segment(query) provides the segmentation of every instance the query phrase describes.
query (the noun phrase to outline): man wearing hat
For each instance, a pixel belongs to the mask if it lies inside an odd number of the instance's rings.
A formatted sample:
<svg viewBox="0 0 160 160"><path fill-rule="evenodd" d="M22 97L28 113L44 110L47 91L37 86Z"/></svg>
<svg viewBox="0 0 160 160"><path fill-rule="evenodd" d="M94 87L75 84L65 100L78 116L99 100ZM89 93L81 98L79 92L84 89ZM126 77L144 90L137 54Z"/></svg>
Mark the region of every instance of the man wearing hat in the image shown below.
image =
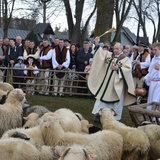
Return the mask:
<svg viewBox="0 0 160 160"><path fill-rule="evenodd" d="M144 43L140 42L138 46L138 51L134 52L132 56L131 55L132 67L132 74L134 78L134 83L136 88L138 87L143 88L144 86L144 82L143 84L142 79L148 72L148 68L150 64L151 58L151 57L147 49L147 47ZM142 97L138 96L137 99L137 103L138 105L141 101Z"/></svg>

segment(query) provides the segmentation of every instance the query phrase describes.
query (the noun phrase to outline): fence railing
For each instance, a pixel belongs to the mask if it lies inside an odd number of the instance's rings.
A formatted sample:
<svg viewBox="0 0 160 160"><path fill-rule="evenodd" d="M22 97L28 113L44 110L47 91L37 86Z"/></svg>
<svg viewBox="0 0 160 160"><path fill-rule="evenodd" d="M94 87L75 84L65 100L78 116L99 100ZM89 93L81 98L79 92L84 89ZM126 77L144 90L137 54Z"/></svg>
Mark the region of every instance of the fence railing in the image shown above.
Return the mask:
<svg viewBox="0 0 160 160"><path fill-rule="evenodd" d="M39 74L33 78L25 76L18 76L14 75L14 71L18 71L25 70L21 68L5 67L0 67L0 70L3 71L3 78L1 74L0 77L1 80L2 78L7 82L13 85L14 86L18 86L18 88L21 88L26 92L28 88L28 86L32 86L33 89L35 89L31 91L35 93L39 93L42 91L42 87L45 86L49 88L48 93L51 94L59 93L60 92L55 92L54 87L62 87L62 85L60 84L55 85L54 83L56 79L57 80L61 81L61 79L56 77L55 75L59 72L65 73L65 77L64 81L62 94L65 95L75 96L73 95L82 96L91 96L91 95L88 90L87 86L87 82L86 75L89 73L79 72L68 69L62 71L52 70L53 69L47 70L49 72L49 76L44 78L39 75L41 75L40 73L46 71L46 69L36 69L39 71ZM28 79L34 79L35 81L35 83L26 83ZM48 84L44 84L43 81L43 80L48 81ZM17 81L17 79L24 79L24 81ZM24 69L27 70L33 70L31 69Z"/></svg>

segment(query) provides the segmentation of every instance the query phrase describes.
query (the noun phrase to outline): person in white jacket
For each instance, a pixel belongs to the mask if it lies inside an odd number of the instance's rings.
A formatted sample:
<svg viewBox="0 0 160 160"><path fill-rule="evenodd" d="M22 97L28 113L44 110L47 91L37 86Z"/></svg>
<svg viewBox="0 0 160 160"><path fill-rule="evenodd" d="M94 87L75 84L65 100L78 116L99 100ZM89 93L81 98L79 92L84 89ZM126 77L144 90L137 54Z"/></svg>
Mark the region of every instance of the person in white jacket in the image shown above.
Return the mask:
<svg viewBox="0 0 160 160"><path fill-rule="evenodd" d="M160 91L159 93L160 89L160 43L158 42L159 43L155 43L152 45L154 57L153 57L150 65L148 70L148 74L141 80L146 83L149 87L148 99L147 102L149 103L154 101L155 102L160 102ZM151 110L152 108L152 106L147 106L147 109ZM158 108L156 109L160 111L160 107Z"/></svg>
<svg viewBox="0 0 160 160"><path fill-rule="evenodd" d="M56 71L54 76L54 91L53 96L57 96L57 93L59 93L59 96L63 96L63 92L65 79L66 78L65 73L66 72L57 72L57 71L61 71L69 67L70 61L70 54L69 49L67 49L64 45L64 40L62 39L59 40L59 45L55 47L52 51L47 54L47 55L40 57L40 60L47 60L51 58L52 58L52 65L53 69L57 70ZM57 86L59 85L60 87Z"/></svg>

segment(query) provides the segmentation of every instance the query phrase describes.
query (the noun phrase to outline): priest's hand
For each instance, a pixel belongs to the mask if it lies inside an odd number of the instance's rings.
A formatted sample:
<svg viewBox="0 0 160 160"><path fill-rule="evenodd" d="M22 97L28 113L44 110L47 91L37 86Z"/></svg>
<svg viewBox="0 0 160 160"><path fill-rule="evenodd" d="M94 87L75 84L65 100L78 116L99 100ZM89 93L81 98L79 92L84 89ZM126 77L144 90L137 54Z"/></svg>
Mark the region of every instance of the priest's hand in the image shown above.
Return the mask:
<svg viewBox="0 0 160 160"><path fill-rule="evenodd" d="M118 66L116 65L112 65L111 68L111 70L117 71L118 70Z"/></svg>

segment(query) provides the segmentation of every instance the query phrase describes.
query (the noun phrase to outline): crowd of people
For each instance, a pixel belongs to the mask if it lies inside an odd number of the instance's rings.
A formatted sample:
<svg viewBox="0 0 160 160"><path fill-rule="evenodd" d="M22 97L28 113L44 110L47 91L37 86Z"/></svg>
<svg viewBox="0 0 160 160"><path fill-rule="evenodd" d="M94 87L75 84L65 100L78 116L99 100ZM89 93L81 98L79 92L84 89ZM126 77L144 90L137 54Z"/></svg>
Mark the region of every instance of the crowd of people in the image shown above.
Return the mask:
<svg viewBox="0 0 160 160"><path fill-rule="evenodd" d="M40 89L39 94L48 95L52 93L53 96L64 96L64 92L66 81L67 76L70 80L69 82L71 86L75 82L71 81L75 79L80 79L76 92L81 93L88 93L88 90L83 88L86 88L86 83L80 81L86 79L86 74L74 74L75 71L80 72L84 72L86 66L90 64L90 60L93 56L91 52L92 52L92 43L89 41L84 41L83 46L79 47L77 44L73 43L68 39L61 39L55 38L53 42L51 42L46 38L43 39L39 46L36 46L34 41L29 40L25 40L24 44L22 43L22 39L19 35L14 39L0 38L0 67L11 67L15 68L11 74L13 80L13 84L15 88L20 87L24 87L23 83L27 83L26 93L34 95L35 91L33 84L37 82L34 77L41 77L41 85L38 90ZM2 69L0 72L1 81L6 81L7 74L7 70ZM70 95L72 95L72 86L70 89ZM65 71L70 71L67 75ZM49 86L53 84L53 88ZM55 73L51 72L53 69ZM22 70L18 70L19 67ZM42 71L38 71L39 68Z"/></svg>
<svg viewBox="0 0 160 160"><path fill-rule="evenodd" d="M67 39L61 39L55 38L51 43L47 38L43 39L39 46L36 46L34 41L29 40L25 40L24 44L22 44L22 39L19 35L14 39L0 38L0 66L2 67L7 66L17 68L22 68L25 70L14 70L13 75L13 81L16 82L13 87L23 87L23 85L19 85L16 83L27 83L26 93L34 95L35 89L31 84L37 83L34 77L39 76L42 80L42 86L39 94L48 95L52 89L52 96L64 96L63 92L65 87L66 73L62 71L73 71L67 75L72 80L76 78L79 79L77 93L88 93L89 90L96 99L96 102L93 111L94 115L101 108L115 104L115 108L117 111L117 119L120 120L123 107L123 105L127 105L136 102L137 104L141 103L142 95L139 94L135 95L135 88L145 88L148 92L148 94L144 96L148 97L148 102L155 101L160 102L160 96L158 91L160 84L160 43L155 43L150 47L143 43L133 46L129 45L124 46L120 43L116 43L113 47L107 42L100 42L100 38L96 37L93 42L89 40L84 41L81 47ZM6 81L6 70L0 69L0 81ZM81 80L87 79L88 84L81 81ZM55 74L51 74L50 70L56 71ZM77 76L74 71L79 72ZM26 77L26 79L19 77L21 76ZM39 73L38 69L43 69ZM52 88L50 86L50 84L54 84ZM69 82L73 85L73 81ZM88 85L88 89L86 89L86 85Z"/></svg>

